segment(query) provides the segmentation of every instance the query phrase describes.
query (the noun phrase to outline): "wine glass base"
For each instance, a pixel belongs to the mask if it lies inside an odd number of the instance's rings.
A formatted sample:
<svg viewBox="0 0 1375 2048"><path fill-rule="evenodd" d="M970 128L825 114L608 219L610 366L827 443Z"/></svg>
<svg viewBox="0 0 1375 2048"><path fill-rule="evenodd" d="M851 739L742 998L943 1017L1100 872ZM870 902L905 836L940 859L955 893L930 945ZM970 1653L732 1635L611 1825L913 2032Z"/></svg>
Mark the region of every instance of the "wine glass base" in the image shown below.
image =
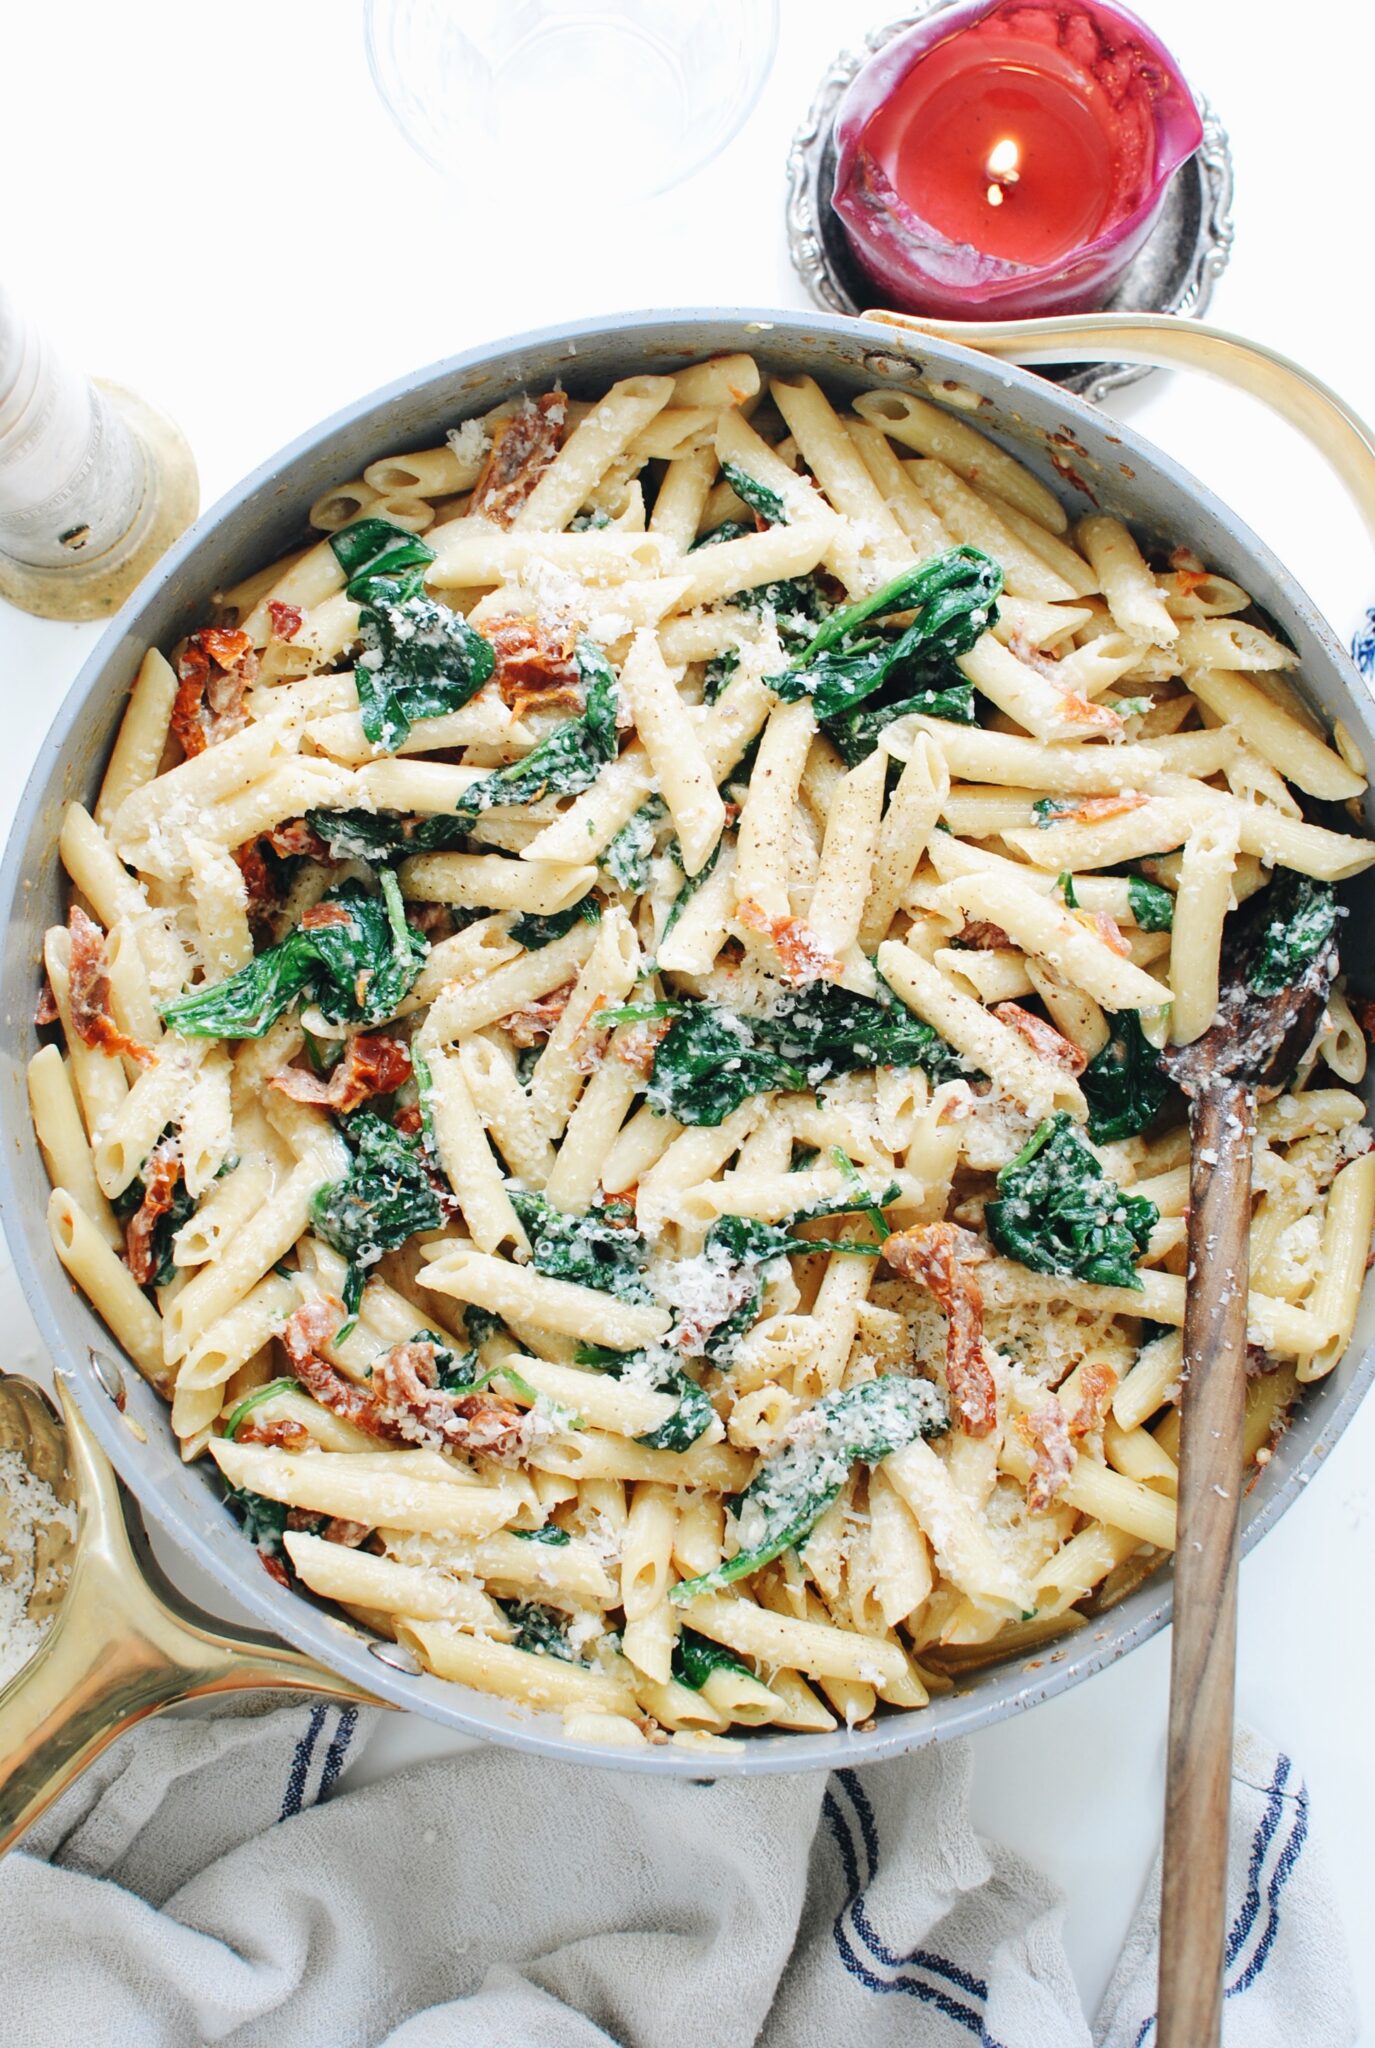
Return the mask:
<svg viewBox="0 0 1375 2048"><path fill-rule="evenodd" d="M1233 172L1228 135L1207 102L1196 94L1204 128L1203 143L1170 183L1158 224L1101 310L1115 312L1163 312L1200 318L1230 257L1234 233L1232 218ZM787 233L793 264L813 301L831 310L853 315L884 296L858 265L831 201L835 180L834 118L841 99L858 71L878 48L955 0L926 0L893 21L870 32L862 51L841 51L822 78L807 118L795 134L788 160ZM1112 391L1154 374L1147 366L1107 363L1096 366L1035 364L1037 372L1096 402Z"/></svg>

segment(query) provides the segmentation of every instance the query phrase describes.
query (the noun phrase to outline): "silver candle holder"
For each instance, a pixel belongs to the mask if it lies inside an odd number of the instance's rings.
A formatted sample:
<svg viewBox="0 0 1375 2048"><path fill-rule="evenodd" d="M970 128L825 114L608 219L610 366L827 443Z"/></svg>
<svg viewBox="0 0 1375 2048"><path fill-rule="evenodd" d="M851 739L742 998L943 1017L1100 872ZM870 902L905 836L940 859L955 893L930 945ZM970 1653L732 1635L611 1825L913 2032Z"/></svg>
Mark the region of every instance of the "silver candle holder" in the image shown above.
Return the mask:
<svg viewBox="0 0 1375 2048"><path fill-rule="evenodd" d="M63 620L95 619L113 613L170 545L194 521L200 501L195 461L178 427L148 402L120 385L84 377L0 289L0 596L31 614Z"/></svg>
<svg viewBox="0 0 1375 2048"><path fill-rule="evenodd" d="M854 313L877 303L882 294L859 267L831 202L835 183L836 155L833 133L836 112L853 78L874 53L911 27L953 4L955 0L920 0L897 18L870 31L862 49L840 51L822 78L807 117L795 133L788 160L787 235L794 267L813 301L835 312ZM1102 310L1112 312L1164 312L1201 318L1230 256L1234 234L1232 218L1233 174L1228 135L1207 100L1195 93L1204 128L1203 144L1173 178L1159 221ZM1038 372L1097 402L1110 391L1151 375L1151 368L1138 364L1065 365L1035 364Z"/></svg>

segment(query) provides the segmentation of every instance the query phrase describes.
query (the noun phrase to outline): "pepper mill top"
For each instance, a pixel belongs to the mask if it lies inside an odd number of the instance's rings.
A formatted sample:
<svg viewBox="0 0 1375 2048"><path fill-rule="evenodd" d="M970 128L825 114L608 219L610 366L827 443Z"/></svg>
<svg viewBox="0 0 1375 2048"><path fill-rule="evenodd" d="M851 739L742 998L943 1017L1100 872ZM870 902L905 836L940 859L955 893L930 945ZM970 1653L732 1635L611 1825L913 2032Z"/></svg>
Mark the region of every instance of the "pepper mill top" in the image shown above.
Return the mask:
<svg viewBox="0 0 1375 2048"><path fill-rule="evenodd" d="M117 385L89 380L70 364L0 288L0 596L35 615L74 621L112 614L198 512L199 490L194 460L176 425L141 398Z"/></svg>

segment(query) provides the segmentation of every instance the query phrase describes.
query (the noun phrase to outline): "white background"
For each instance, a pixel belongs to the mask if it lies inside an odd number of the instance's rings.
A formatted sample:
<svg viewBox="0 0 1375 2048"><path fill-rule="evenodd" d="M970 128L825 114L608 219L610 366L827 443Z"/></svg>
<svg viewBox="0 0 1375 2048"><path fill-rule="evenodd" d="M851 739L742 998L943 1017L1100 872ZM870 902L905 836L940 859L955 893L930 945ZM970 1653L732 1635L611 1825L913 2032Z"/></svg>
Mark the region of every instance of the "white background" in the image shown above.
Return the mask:
<svg viewBox="0 0 1375 2048"><path fill-rule="evenodd" d="M0 68L0 189L4 194L3 276L16 295L89 368L137 387L180 420L200 462L204 504L316 418L410 368L505 333L579 316L682 304L805 304L787 257L782 224L785 149L832 54L890 11L867 0L784 0L778 61L749 123L715 164L679 190L621 217L574 218L561 203L557 161L549 162L541 206L504 204L498 168L475 160L467 184L446 183L408 149L372 92L353 0L68 1L6 10ZM1142 9L1231 130L1237 168L1237 248L1213 315L1305 361L1369 416L1375 409L1368 254L1375 15L1361 0L1300 8L1270 0L1142 0ZM1368 1938L1375 1887L1375 1744L1372 1740L1375 1407L1367 1407L1310 1491L1244 1568L1239 1709L1250 1723L1294 1753L1311 1786L1375 2043L1375 1953ZM1077 1692L975 1738L977 1823L1046 1865L1066 1890L1069 1951L1090 2010L1103 1985L1149 1864L1158 1824L1168 1645L1160 1638ZM1235 504L1289 562L1345 638L1375 594L1375 568L1351 507L1296 437L1241 397L1156 376L1114 406ZM29 620L0 606L0 811L8 819L36 746L96 631ZM7 1259L0 1271L0 1325L11 1335L6 1367L41 1370L37 1338ZM363 1768L444 1747L439 1730L389 1720ZM587 146L615 160L615 135L588 135Z"/></svg>

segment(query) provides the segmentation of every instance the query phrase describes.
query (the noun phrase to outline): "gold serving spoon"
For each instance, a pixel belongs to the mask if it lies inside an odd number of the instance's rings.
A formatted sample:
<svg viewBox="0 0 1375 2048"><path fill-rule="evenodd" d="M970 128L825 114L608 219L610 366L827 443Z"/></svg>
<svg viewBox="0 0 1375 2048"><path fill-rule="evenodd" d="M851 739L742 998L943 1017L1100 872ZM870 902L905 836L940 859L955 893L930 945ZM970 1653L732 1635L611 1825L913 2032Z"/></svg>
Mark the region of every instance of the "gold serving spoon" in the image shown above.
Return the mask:
<svg viewBox="0 0 1375 2048"><path fill-rule="evenodd" d="M47 1630L34 1653L0 1693L0 1854L124 1729L183 1700L259 1688L295 1690L381 1705L340 1676L266 1635L228 1628L197 1609L168 1582L153 1556L139 1513L82 1420L65 1375L58 1371L59 1414L36 1384L20 1377L0 1375L0 1454L11 1452L57 1501L58 1513L35 1521L20 1496L0 1488L0 1574L32 1556L34 1567L26 1617Z"/></svg>

